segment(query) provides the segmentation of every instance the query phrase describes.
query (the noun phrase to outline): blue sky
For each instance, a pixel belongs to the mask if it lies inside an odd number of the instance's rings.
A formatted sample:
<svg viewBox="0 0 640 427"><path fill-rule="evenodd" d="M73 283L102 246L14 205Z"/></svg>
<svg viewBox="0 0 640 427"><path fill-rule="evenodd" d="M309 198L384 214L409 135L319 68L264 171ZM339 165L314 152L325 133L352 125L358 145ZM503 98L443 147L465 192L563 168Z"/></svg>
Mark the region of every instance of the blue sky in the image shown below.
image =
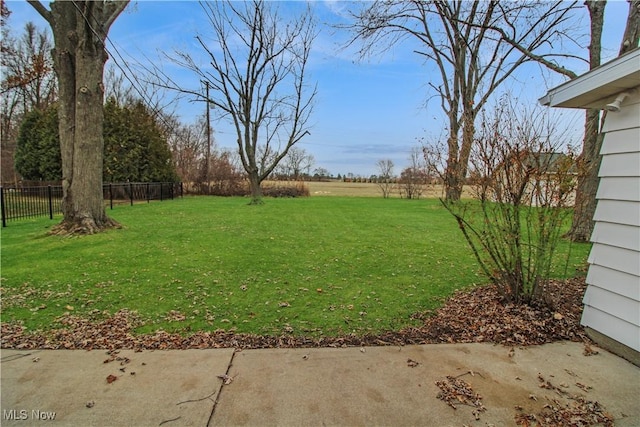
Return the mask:
<svg viewBox="0 0 640 427"><path fill-rule="evenodd" d="M393 159L396 174L409 164L409 154L420 138L434 139L444 134L445 122L437 99L429 98L428 83L435 70L416 55L408 44L401 44L386 51L384 55L359 62L355 52L338 48L347 36L326 25L340 21L347 3L336 1L316 1L311 3L318 20L319 33L310 62L310 80L318 84L318 94L313 116L311 133L299 145L315 157L315 167L322 167L337 175L351 173L365 177L376 173L375 163L381 159ZM113 25L109 37L118 53L134 67L136 61L149 58L170 72L179 73L176 67L161 60L161 51L194 50L196 33L207 34L201 5L194 1L133 1ZM508 91L521 102L535 104L547 89L562 82L563 78L531 65L521 70L515 78L508 81L496 95ZM606 8L603 44L605 61L616 56L626 20L627 1L610 1ZM42 29L48 24L25 2L8 1L7 5L12 12L8 22L14 32L21 31L25 22L32 21ZM213 122L215 140L219 147L235 151L235 136L223 122ZM205 110L202 104L183 100L175 109L184 122L191 122ZM554 112L579 138L582 125L582 115L573 111ZM200 83L196 76L180 73L180 81L196 89ZM304 6L303 1L280 5L293 10ZM583 25L588 25L585 7Z"/></svg>

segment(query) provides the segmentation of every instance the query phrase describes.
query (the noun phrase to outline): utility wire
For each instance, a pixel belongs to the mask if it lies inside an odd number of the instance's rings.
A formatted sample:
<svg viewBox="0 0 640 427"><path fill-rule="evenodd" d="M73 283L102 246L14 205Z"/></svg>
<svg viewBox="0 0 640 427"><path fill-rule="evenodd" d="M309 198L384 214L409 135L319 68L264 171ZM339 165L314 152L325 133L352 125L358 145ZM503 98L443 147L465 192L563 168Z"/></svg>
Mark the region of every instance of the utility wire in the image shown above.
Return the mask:
<svg viewBox="0 0 640 427"><path fill-rule="evenodd" d="M70 1L81 15L89 28L95 36L108 42L113 48L113 50L124 64L124 68L118 61L105 44L104 48L116 66L134 89L149 108L154 116L159 118L169 130L172 127L161 113L160 108L153 108L153 102L143 90L142 91L128 74L135 74L129 66L126 60L122 55L115 44L105 32L99 34L94 27L98 22L92 24L84 12L80 7L75 0ZM124 69L126 68L129 72L129 73Z"/></svg>

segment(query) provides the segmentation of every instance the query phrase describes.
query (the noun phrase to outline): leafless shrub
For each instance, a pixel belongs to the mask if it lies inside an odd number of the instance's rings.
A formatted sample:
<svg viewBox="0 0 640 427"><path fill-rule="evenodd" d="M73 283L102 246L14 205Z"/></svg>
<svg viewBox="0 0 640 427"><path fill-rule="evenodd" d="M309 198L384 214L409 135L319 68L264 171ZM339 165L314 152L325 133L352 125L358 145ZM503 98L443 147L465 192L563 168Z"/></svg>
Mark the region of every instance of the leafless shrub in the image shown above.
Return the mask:
<svg viewBox="0 0 640 427"><path fill-rule="evenodd" d="M304 182L300 181L289 183L284 183L280 182L272 184L268 184L263 187L263 195L267 197L284 198L303 197L307 197L310 195L308 186Z"/></svg>
<svg viewBox="0 0 640 427"><path fill-rule="evenodd" d="M569 214L574 192L576 169L574 156L546 116L529 111L516 111L507 99L494 112L494 117L485 117L478 131L471 155L470 172L473 194L477 200L464 202L442 201L444 205L453 215L485 274L498 285L505 299L519 304L543 299L545 287L551 274L555 250L561 238L563 223Z"/></svg>
<svg viewBox="0 0 640 427"><path fill-rule="evenodd" d="M410 159L410 166L403 170L398 180L397 187L401 198L412 199L419 199L425 191L428 176L421 149L415 147L411 152Z"/></svg>

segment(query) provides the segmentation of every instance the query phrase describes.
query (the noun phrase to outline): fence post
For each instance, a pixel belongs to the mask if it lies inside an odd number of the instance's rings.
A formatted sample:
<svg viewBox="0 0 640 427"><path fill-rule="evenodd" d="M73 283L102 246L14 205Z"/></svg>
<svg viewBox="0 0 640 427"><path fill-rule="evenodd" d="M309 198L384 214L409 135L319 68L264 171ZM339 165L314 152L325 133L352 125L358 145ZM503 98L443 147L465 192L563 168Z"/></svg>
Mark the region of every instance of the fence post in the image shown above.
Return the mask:
<svg viewBox="0 0 640 427"><path fill-rule="evenodd" d="M112 183L109 183L109 193L110 205L110 209L113 210L113 192Z"/></svg>
<svg viewBox="0 0 640 427"><path fill-rule="evenodd" d="M6 227L6 215L5 206L4 193L4 189L1 185L0 188L0 199L1 213L2 227Z"/></svg>
<svg viewBox="0 0 640 427"><path fill-rule="evenodd" d="M133 206L134 198L133 189L133 185L130 181L129 183L130 197L130 205Z"/></svg>
<svg viewBox="0 0 640 427"><path fill-rule="evenodd" d="M184 194L183 189L183 182L180 182L180 197L182 198Z"/></svg>
<svg viewBox="0 0 640 427"><path fill-rule="evenodd" d="M160 182L160 201L163 201L163 184L164 183Z"/></svg>
<svg viewBox="0 0 640 427"><path fill-rule="evenodd" d="M52 190L51 185L48 185L47 190L48 195L49 213L50 219L53 219L53 213L52 194Z"/></svg>
<svg viewBox="0 0 640 427"><path fill-rule="evenodd" d="M150 198L150 184L148 181L146 184L146 199L149 204Z"/></svg>

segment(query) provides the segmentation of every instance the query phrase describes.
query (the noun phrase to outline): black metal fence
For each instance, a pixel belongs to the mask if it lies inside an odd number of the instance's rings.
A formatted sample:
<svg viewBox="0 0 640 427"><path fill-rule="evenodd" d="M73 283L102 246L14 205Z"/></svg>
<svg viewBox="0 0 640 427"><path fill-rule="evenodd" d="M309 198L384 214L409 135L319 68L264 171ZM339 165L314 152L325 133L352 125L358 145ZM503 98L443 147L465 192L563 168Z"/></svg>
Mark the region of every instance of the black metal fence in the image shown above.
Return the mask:
<svg viewBox="0 0 640 427"><path fill-rule="evenodd" d="M43 216L48 215L51 220L54 214L62 213L61 205L62 197L62 187L58 185L49 185L46 186L0 187L0 199L2 226L6 227L9 220ZM134 201L165 200L183 196L183 186L181 182L175 183L166 182L162 183L156 182L152 183L109 183L103 185L103 198L112 210L114 205L127 203L133 205Z"/></svg>

